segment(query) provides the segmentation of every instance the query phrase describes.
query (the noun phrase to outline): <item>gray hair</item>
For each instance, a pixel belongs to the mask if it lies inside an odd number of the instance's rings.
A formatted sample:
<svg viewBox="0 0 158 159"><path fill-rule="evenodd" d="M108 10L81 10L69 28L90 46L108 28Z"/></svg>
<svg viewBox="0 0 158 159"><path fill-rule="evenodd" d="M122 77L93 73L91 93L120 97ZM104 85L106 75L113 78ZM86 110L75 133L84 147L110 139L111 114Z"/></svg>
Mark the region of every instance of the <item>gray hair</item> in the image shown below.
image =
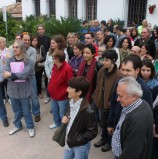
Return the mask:
<svg viewBox="0 0 158 159"><path fill-rule="evenodd" d="M143 93L141 86L136 80L134 77L125 77L119 81L118 84L118 85L122 84L126 84L127 88L127 94L132 95L137 95L138 97L142 97Z"/></svg>
<svg viewBox="0 0 158 159"><path fill-rule="evenodd" d="M22 55L23 60L26 62L28 61L28 57L26 52L26 48L24 42L19 40L15 40L14 43L16 43L20 48Z"/></svg>

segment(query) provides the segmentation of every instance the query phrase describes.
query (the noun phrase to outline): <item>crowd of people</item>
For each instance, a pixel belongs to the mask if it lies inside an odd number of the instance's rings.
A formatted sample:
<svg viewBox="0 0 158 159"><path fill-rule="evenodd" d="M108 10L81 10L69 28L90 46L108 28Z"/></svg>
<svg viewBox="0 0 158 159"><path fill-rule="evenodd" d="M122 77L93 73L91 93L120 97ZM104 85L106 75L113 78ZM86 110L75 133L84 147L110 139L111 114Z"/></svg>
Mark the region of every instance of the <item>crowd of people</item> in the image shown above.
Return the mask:
<svg viewBox="0 0 158 159"><path fill-rule="evenodd" d="M7 48L6 37L0 37L0 117L4 127L10 126L5 105L8 100L12 108L14 115L13 128L7 133L11 136L23 128L21 120L24 117L29 136L34 138L35 134L34 121L38 123L41 119L39 98L44 99L43 95L42 80L44 80L46 91L46 97L44 100L45 105L50 102L52 117L52 124L48 128L53 129L60 127L64 123L68 123L66 133L64 159L88 159L88 155L90 148L90 141L95 138L98 132L97 122L101 130L101 136L100 140L93 144L95 148L101 147L101 151L106 152L112 149L115 159L157 159L158 157L158 59L158 27L154 30L148 26L148 22L145 18L140 26L135 25L129 28L123 28L118 25L112 25L112 21L110 18L107 22L103 21L93 20L90 25L87 21L82 22L85 29L80 32L81 36L77 33L69 32L66 38L62 35L55 35L50 38L45 34L45 27L41 24L37 26L37 36L32 36L27 32L16 35L13 45ZM69 112L69 116L64 115Z"/></svg>

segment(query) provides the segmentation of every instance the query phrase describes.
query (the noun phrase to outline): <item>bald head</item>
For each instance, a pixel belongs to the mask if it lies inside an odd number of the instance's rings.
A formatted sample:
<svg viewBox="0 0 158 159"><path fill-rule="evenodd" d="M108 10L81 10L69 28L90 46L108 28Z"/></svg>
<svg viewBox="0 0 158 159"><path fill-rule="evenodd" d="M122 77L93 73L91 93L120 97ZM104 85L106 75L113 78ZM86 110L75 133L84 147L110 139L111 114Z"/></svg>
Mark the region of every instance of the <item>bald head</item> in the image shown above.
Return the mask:
<svg viewBox="0 0 158 159"><path fill-rule="evenodd" d="M140 47L138 46L133 46L131 49L131 54L134 54L139 55L140 49Z"/></svg>
<svg viewBox="0 0 158 159"><path fill-rule="evenodd" d="M145 18L142 22L142 26L145 27L147 27L148 22L147 21Z"/></svg>

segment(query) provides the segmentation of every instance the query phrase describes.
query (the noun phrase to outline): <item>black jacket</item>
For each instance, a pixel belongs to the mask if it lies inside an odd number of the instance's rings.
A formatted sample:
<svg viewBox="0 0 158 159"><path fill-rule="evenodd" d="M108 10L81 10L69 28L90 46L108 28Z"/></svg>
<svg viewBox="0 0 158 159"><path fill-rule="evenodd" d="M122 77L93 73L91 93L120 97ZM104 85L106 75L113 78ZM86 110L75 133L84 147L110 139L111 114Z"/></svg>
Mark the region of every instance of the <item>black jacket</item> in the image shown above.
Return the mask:
<svg viewBox="0 0 158 159"><path fill-rule="evenodd" d="M95 113L91 108L90 104L85 100L87 99L83 99L83 102L82 100L81 105L79 111L76 116L68 134L67 139L67 143L70 148L83 145L87 143L96 137L98 132L97 124L97 120L95 114Z"/></svg>
<svg viewBox="0 0 158 159"><path fill-rule="evenodd" d="M120 138L121 142L122 152L120 156L119 155L119 159L150 159L151 157L152 142L153 134L153 117L152 112L147 102L145 101L143 101L137 108L128 114L122 124L121 129Z"/></svg>

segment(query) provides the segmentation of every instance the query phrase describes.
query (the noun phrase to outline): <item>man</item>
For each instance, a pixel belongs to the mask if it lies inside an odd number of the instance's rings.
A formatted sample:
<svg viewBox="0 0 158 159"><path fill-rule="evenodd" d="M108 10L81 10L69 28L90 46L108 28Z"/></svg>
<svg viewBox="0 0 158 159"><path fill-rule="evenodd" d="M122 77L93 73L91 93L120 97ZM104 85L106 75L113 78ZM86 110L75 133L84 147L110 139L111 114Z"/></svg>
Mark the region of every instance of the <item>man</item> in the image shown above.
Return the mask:
<svg viewBox="0 0 158 159"><path fill-rule="evenodd" d="M131 54L135 54L139 56L140 48L139 46L133 46L131 49Z"/></svg>
<svg viewBox="0 0 158 159"><path fill-rule="evenodd" d="M107 26L108 30L112 33L113 32L112 19L109 19L107 22Z"/></svg>
<svg viewBox="0 0 158 159"><path fill-rule="evenodd" d="M50 41L51 41L49 37L45 35L45 30L44 26L40 24L40 26L39 24L37 28L38 38L39 40L41 45L43 45L46 53L49 51L50 45ZM47 97L44 101L45 105L46 104L50 101L50 97L48 91L47 93ZM48 80L48 79L44 70L45 82L45 86L47 90Z"/></svg>
<svg viewBox="0 0 158 159"><path fill-rule="evenodd" d="M116 29L116 33L118 37L116 42L115 47L117 47L118 48L121 41L125 36L126 38L126 36L123 32L123 28L120 26L118 26L114 29Z"/></svg>
<svg viewBox="0 0 158 159"><path fill-rule="evenodd" d="M136 40L134 45L137 46L142 47L140 46L144 43L148 43L147 44L149 47L148 46L149 50L148 51L150 55L151 55L153 59L155 59L156 49L155 44L150 38L150 32L148 28L143 28L141 34L141 38Z"/></svg>
<svg viewBox="0 0 158 159"><path fill-rule="evenodd" d="M110 31L108 28L104 28L103 31L105 35L105 37L109 35L110 35L114 36L117 41L117 39L116 34L115 34L111 32Z"/></svg>
<svg viewBox="0 0 158 159"><path fill-rule="evenodd" d="M142 99L146 100L148 104L149 104L151 108L153 104L152 93L149 87L144 81L143 79L139 77L139 73L142 66L141 60L139 56L132 54L130 55L129 55L124 59L122 63L121 70L124 76L127 77L134 77L139 84L140 84L143 91L143 94ZM117 101L117 95L116 91L118 83L119 82L117 82L114 87L113 92L111 98L110 108L109 112L108 123L108 130L109 134L113 134L113 132L117 124L121 114L122 108L119 101Z"/></svg>
<svg viewBox="0 0 158 159"><path fill-rule="evenodd" d="M95 56L98 56L98 47L95 43L94 45L94 33L90 32L87 32L85 35L85 43L88 44L93 44L95 48L96 54L95 52Z"/></svg>
<svg viewBox="0 0 158 159"><path fill-rule="evenodd" d="M137 31L138 29L139 36L141 33L143 28L147 28L147 25L148 23L146 19L145 18L142 22L142 25L138 26Z"/></svg>
<svg viewBox="0 0 158 159"><path fill-rule="evenodd" d="M99 110L100 128L101 126L102 130L101 139L93 145L96 147L99 147L103 146L101 149L101 151L105 152L110 150L111 148L111 136L108 135L107 127L107 123L109 111L109 105L113 88L115 82L121 77L121 73L117 68L116 62L118 58L118 56L115 50L107 50L102 54L103 60L104 58L103 65L103 66L98 73L97 78L97 85L95 90L92 96L94 102L96 106Z"/></svg>
<svg viewBox="0 0 158 159"><path fill-rule="evenodd" d="M32 85L32 93L31 97L32 107L32 112L35 117L35 122L39 122L41 120L40 115L40 104L38 99L37 92L36 81L35 74L33 71L31 77L30 81ZM37 53L35 49L34 48L30 46L30 36L29 34L26 34L22 35L22 41L24 42L26 49L27 56L33 61L34 61L34 66L36 62L36 57Z"/></svg>
<svg viewBox="0 0 158 159"><path fill-rule="evenodd" d="M121 104L122 108L123 107L120 119L117 125L112 138L112 150L114 154L116 159L150 159L151 157L152 142L153 134L153 117L152 112L148 103L145 101L141 99L143 92L141 88L141 85L132 77L126 77L122 79L121 79L118 84L117 91L118 98L117 99Z"/></svg>
<svg viewBox="0 0 158 159"><path fill-rule="evenodd" d="M50 45L50 38L45 35L45 30L44 26L40 24L39 26L38 24L37 31L39 40L42 46L43 44L44 47L46 52L48 52Z"/></svg>
<svg viewBox="0 0 158 159"><path fill-rule="evenodd" d="M103 45L104 47L105 45L104 41L105 37L104 32L100 30L100 32L99 30L96 34L96 42L95 43L98 47Z"/></svg>
<svg viewBox="0 0 158 159"><path fill-rule="evenodd" d="M69 80L68 84L67 93L68 91L68 96L70 99L69 106L70 104L70 112L70 116L68 117L64 116L62 120L63 123L68 123L66 133L66 141L65 145L64 159L75 159L73 158L80 159L88 159L89 152L90 148L90 141L96 137L98 131L97 128L97 121L95 116L95 112L92 110L90 105L86 100L86 95L89 89L89 82L82 76L78 77L74 77Z"/></svg>
<svg viewBox="0 0 158 159"><path fill-rule="evenodd" d="M92 21L92 25L89 29L90 32L95 33L100 30L101 30L99 22L96 18L95 20Z"/></svg>

